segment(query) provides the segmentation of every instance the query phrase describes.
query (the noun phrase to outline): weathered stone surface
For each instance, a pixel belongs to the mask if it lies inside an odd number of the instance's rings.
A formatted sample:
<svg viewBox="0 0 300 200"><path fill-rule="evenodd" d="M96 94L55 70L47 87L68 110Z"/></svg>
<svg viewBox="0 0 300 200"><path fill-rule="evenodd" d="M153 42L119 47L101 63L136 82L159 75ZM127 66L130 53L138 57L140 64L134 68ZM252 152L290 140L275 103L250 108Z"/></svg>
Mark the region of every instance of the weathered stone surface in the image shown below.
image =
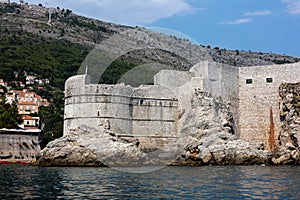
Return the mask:
<svg viewBox="0 0 300 200"><path fill-rule="evenodd" d="M28 163L32 163L36 161L36 158L40 151L39 138L39 133L40 132L36 131L16 130L2 129L0 131L0 161L15 163L21 162Z"/></svg>
<svg viewBox="0 0 300 200"><path fill-rule="evenodd" d="M263 164L267 164L270 156L267 151L265 151L261 145L252 145L245 141L240 140L233 134L231 114L228 105L224 105L220 100L212 98L206 93L197 93L193 100L195 105L193 108L184 120L182 130L183 135L187 136L184 142L183 136L182 144L186 144L186 145L180 157L171 164L176 165L240 165Z"/></svg>
<svg viewBox="0 0 300 200"><path fill-rule="evenodd" d="M148 146L140 146L140 139L132 138L127 139L117 136L109 130L103 129L100 133L99 130L86 127L82 127L70 131L65 136L49 143L46 148L41 151L40 158L37 163L37 165L44 166L108 166L112 167L117 166L137 166L163 164L167 164L169 160L174 158L173 154L168 152L171 148L165 149L167 150L154 148L154 146L150 141Z"/></svg>
<svg viewBox="0 0 300 200"><path fill-rule="evenodd" d="M82 132L80 129L78 132L73 132L70 134L66 135L61 138L56 140L49 143L46 148L42 150L40 156L42 157L38 160L37 164L43 166L103 166L103 164L97 160L96 155L94 154L82 144L80 143L78 134Z"/></svg>
<svg viewBox="0 0 300 200"><path fill-rule="evenodd" d="M286 164L300 164L299 156L300 154L300 143L299 145L300 139L300 126L299 121L300 111L299 107L300 97L300 83L296 83L292 84L282 84L279 89L280 99L280 113L281 113L280 117L282 125L281 131L278 137L279 143L277 148L274 153L274 158L272 159L273 163L277 165Z"/></svg>

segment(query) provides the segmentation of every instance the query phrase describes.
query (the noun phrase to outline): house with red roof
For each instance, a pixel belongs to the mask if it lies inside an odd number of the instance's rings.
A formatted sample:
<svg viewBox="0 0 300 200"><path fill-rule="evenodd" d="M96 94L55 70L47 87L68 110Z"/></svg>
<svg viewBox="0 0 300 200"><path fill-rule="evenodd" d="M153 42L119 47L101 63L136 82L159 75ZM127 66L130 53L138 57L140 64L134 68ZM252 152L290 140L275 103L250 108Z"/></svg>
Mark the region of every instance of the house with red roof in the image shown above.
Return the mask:
<svg viewBox="0 0 300 200"><path fill-rule="evenodd" d="M23 91L22 93L17 96L19 114L23 115L23 119L24 121L23 123L24 129L37 129L39 122L39 117L33 117L29 115L31 114L40 112L39 111L39 107L42 106L49 106L49 103L47 99L44 99L42 98L34 92Z"/></svg>
<svg viewBox="0 0 300 200"><path fill-rule="evenodd" d="M39 117L33 117L28 115L24 115L26 116L23 116L23 121L22 128L26 129L27 130L38 129L37 126L38 128L39 121Z"/></svg>
<svg viewBox="0 0 300 200"><path fill-rule="evenodd" d="M21 91L23 90L12 90L7 93L7 94L16 100L17 100L18 95L19 95L25 91L26 90Z"/></svg>
<svg viewBox="0 0 300 200"><path fill-rule="evenodd" d="M33 102L18 102L18 108L19 114L24 115L29 115L34 113L38 113L39 109L37 108L39 107L37 103Z"/></svg>
<svg viewBox="0 0 300 200"><path fill-rule="evenodd" d="M34 92L22 92L19 96L18 94L17 101L19 102L23 102L21 103L28 102L33 102L37 104L39 106L37 107L42 106L48 106L49 104L47 99L44 99L42 98Z"/></svg>

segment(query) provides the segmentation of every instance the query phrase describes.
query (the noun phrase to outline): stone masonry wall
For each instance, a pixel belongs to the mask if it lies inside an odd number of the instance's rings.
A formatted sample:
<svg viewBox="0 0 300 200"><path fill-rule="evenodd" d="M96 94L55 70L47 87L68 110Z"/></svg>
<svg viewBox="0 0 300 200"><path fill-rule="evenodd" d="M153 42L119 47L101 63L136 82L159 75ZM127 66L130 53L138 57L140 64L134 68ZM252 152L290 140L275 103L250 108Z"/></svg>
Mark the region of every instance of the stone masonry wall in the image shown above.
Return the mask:
<svg viewBox="0 0 300 200"><path fill-rule="evenodd" d="M8 133L2 132L0 135L0 160L5 161L13 162L16 161L31 162L35 162L40 150L40 148L38 140L38 135L24 134L12 133Z"/></svg>
<svg viewBox="0 0 300 200"><path fill-rule="evenodd" d="M200 77L203 79L203 83L202 90L209 93L213 98L218 98L229 105L231 110L233 114L232 123L234 130L235 135L239 135L238 125L239 123L238 97L239 94L238 79L239 68L237 67L227 65L219 63L209 62L200 62L190 70L195 74L196 77Z"/></svg>
<svg viewBox="0 0 300 200"><path fill-rule="evenodd" d="M174 95L164 87L160 86L142 86L138 88L127 86L121 84L117 85L104 85L88 84L84 75L72 77L66 83L65 109L64 134L66 134L69 130L78 128L82 125L98 129L101 125L107 129L111 129L120 136L128 137L132 136L139 137L147 137L151 136L164 137L176 137L177 130L176 125L178 101Z"/></svg>
<svg viewBox="0 0 300 200"><path fill-rule="evenodd" d="M257 143L264 143L265 147L271 150L270 141L271 137L277 138L281 128L279 108L279 87L281 83L291 83L300 82L300 63L296 63L294 64L278 65L247 67L243 67L239 68L239 83L238 81L239 89L239 124L240 138L247 141Z"/></svg>
<svg viewBox="0 0 300 200"><path fill-rule="evenodd" d="M69 94L65 98L65 116L64 133L67 133L68 130L77 128L82 125L97 128L104 125L108 128L115 124L114 128L121 127L120 131L123 133L127 133L131 132L131 124L130 122L131 118L129 108L130 97L133 91L130 87L126 87L119 85L114 86L112 85L100 85L88 84L86 85L82 83L81 86L75 86L81 89L77 91ZM66 87L73 87L69 85L66 84Z"/></svg>
<svg viewBox="0 0 300 200"><path fill-rule="evenodd" d="M177 119L178 101L174 94L170 91L164 87L160 86L143 86L135 89L133 94L131 98L132 112L132 123L133 129L132 133L136 136L153 136L176 137L177 135L177 128L176 124Z"/></svg>

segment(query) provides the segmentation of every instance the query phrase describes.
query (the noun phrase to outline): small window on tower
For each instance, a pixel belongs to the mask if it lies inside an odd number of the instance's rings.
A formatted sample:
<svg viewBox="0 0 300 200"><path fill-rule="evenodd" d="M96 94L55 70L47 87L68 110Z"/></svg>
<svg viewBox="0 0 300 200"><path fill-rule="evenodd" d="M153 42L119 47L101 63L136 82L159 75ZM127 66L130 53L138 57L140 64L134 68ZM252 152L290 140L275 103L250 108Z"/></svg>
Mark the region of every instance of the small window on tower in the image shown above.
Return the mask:
<svg viewBox="0 0 300 200"><path fill-rule="evenodd" d="M246 84L253 84L253 79L251 78L247 79L246 80Z"/></svg>
<svg viewBox="0 0 300 200"><path fill-rule="evenodd" d="M273 82L273 78L266 78L266 82L268 83L272 83Z"/></svg>

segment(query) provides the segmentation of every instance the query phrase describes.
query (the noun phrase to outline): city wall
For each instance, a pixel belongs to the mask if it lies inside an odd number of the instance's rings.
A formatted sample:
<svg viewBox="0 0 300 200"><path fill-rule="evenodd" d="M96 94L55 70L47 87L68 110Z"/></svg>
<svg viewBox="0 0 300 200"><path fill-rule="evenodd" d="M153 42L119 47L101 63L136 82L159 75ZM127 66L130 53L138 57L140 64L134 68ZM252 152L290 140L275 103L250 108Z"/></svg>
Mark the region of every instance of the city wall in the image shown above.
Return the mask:
<svg viewBox="0 0 300 200"><path fill-rule="evenodd" d="M281 125L279 109L279 99L278 90L281 83L289 83L300 82L300 63L279 65L244 67L236 67L210 62L200 62L188 71L162 70L154 76L154 85L141 86L136 88L122 84L114 85L105 85L89 84L89 75L80 75L72 77L67 80L65 88L65 116L64 135L68 130L77 128L81 125L91 126L97 128L103 126L110 129L123 136L176 138L178 129L178 121L181 115L187 112L192 108L192 99L195 94L195 90L201 90L222 101L228 105L232 114L232 123L234 134L240 138L251 143L263 144L268 148L271 134L276 138L281 129Z"/></svg>
<svg viewBox="0 0 300 200"><path fill-rule="evenodd" d="M239 122L240 138L244 140L257 143L262 142L265 146L269 146L269 140L272 133L277 140L282 125L280 120L279 105L279 86L283 83L293 83L300 82L300 63L295 63L293 64L277 65L246 67L239 68L239 79L238 83L239 89L239 98L238 102L239 106Z"/></svg>
<svg viewBox="0 0 300 200"><path fill-rule="evenodd" d="M39 140L38 142L39 132L33 132L22 130L7 130L1 129L0 132L0 144L1 142L0 151L0 160L2 161L15 162L24 162L28 163L35 162L39 153L40 149Z"/></svg>

